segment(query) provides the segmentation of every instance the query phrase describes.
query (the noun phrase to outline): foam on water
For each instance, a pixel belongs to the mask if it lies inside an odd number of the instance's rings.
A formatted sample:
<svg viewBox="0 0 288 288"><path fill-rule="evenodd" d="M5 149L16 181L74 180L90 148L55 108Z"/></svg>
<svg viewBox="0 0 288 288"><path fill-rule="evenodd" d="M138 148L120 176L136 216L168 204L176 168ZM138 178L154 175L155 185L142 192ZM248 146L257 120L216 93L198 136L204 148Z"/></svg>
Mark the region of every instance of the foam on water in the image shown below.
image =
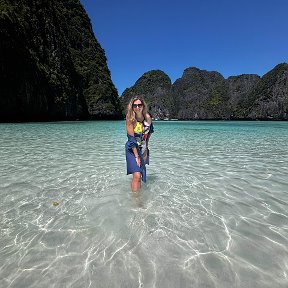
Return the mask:
<svg viewBox="0 0 288 288"><path fill-rule="evenodd" d="M222 287L288 287L288 148L288 122L193 122L167 121L155 123L155 131L150 142L151 164L148 168L148 181L136 195L130 191L131 176L126 176L124 145L126 138L124 121L114 122L72 122L50 123L0 124L0 279L0 287Z"/></svg>

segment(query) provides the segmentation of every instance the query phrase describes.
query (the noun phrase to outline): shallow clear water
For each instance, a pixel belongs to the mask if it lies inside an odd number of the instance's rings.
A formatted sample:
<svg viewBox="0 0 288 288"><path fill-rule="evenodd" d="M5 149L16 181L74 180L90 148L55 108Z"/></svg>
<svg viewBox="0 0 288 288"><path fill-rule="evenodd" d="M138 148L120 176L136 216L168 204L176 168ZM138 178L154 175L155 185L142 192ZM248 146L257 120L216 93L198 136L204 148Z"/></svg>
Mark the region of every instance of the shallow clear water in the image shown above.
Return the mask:
<svg viewBox="0 0 288 288"><path fill-rule="evenodd" d="M148 181L142 188L140 194L133 194L130 190L131 175L126 175L124 146L126 138L124 121L114 122L80 122L0 124L0 287L188 287L288 287L288 122L187 122L173 121L155 122L155 131L150 140L151 162L147 169Z"/></svg>

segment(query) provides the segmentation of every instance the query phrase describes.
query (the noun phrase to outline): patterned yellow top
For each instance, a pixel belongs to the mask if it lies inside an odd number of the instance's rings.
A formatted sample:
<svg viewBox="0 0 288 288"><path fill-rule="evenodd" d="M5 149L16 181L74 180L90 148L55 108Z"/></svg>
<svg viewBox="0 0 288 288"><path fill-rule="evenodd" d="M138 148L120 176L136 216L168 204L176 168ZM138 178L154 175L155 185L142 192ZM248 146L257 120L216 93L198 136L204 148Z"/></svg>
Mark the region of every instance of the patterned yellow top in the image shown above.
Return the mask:
<svg viewBox="0 0 288 288"><path fill-rule="evenodd" d="M134 128L134 132L137 133L142 133L143 131L143 127L142 122L138 122L137 120L136 126Z"/></svg>

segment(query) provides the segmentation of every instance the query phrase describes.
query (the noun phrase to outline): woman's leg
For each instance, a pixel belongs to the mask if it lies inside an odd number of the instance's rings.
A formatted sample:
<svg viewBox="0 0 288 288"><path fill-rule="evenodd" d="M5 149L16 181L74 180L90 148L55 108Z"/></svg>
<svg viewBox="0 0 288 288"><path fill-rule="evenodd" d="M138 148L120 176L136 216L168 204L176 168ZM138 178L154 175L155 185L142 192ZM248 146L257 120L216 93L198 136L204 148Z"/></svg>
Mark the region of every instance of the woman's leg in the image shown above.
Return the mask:
<svg viewBox="0 0 288 288"><path fill-rule="evenodd" d="M132 192L136 192L140 190L141 186L141 173L139 172L134 172L133 175L131 186Z"/></svg>

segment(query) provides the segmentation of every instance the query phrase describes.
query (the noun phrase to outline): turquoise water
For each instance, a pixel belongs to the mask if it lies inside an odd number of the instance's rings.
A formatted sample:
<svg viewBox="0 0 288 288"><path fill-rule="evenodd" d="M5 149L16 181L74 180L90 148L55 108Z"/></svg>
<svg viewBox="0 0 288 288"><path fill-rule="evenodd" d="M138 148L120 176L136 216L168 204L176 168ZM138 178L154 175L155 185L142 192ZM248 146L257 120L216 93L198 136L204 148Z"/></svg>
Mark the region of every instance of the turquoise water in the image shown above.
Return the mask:
<svg viewBox="0 0 288 288"><path fill-rule="evenodd" d="M288 287L288 122L189 122L171 121L155 122L155 131L150 140L151 162L147 169L148 181L142 188L140 194L133 194L130 190L131 175L126 175L124 144L126 140L124 121L114 122L80 122L0 124L0 287L188 287L270 287Z"/></svg>

